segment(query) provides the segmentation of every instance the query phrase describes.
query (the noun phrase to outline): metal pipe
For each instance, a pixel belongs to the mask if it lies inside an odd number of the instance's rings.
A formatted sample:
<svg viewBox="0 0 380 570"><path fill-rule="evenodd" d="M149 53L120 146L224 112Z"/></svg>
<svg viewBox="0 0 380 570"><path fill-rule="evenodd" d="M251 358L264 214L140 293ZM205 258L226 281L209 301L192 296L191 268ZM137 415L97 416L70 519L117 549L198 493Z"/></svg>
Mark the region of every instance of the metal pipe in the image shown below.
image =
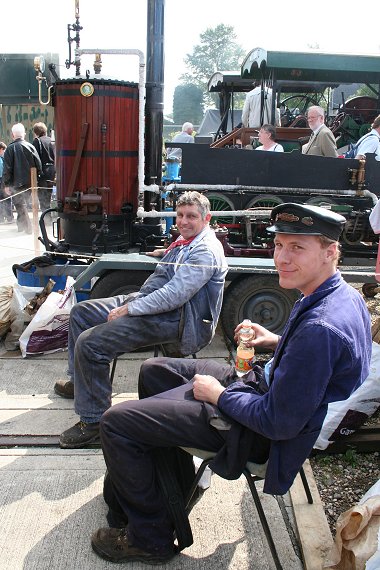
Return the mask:
<svg viewBox="0 0 380 570"><path fill-rule="evenodd" d="M374 207L376 205L378 201L378 197L373 193L368 190L364 190L363 192L363 196L368 197L372 199Z"/></svg>
<svg viewBox="0 0 380 570"><path fill-rule="evenodd" d="M271 212L272 208L268 208L267 210L263 209L247 210L223 211L211 211L210 213L212 217L229 216L233 216L248 217L256 219L263 219L268 218L268 214ZM176 217L177 214L176 211L146 211L142 208L137 209L137 217L142 218L165 218Z"/></svg>
<svg viewBox="0 0 380 570"><path fill-rule="evenodd" d="M233 185L219 185L197 184L179 184L173 183L166 186L166 191L185 190L190 190L203 191L207 190L218 191L234 191L241 190L254 191L264 193L270 193L277 192L275 193L313 194L331 196L357 196L357 191L349 189L343 190L320 189L316 188L303 188L281 187L259 186Z"/></svg>
<svg viewBox="0 0 380 570"><path fill-rule="evenodd" d="M146 93L145 116L145 184L150 185L152 181L161 185L162 173L162 157L164 90L164 20L165 0L147 0L147 36L146 59ZM149 211L151 198L148 194L145 199L144 207Z"/></svg>

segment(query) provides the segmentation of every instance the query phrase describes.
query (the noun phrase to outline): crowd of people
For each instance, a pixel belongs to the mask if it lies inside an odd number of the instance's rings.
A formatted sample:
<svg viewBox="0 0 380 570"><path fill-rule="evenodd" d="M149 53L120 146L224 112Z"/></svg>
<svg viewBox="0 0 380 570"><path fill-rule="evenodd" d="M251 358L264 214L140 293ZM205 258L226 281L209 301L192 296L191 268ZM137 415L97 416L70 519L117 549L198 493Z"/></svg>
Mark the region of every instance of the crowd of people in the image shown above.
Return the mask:
<svg viewBox="0 0 380 570"><path fill-rule="evenodd" d="M0 182L1 196L0 223L17 223L18 232L33 233L28 211L31 206L31 168L35 168L37 173L38 191L38 196L41 212L49 208L51 193L55 178L55 153L53 140L47 135L47 127L43 122L33 124L33 131L34 137L33 144L25 140L26 132L24 125L20 123L14 124L11 130L12 140L7 146L4 142L0 142ZM16 219L14 221L13 206L16 212Z"/></svg>
<svg viewBox="0 0 380 570"><path fill-rule="evenodd" d="M282 144L276 143L276 127L281 125L281 112L276 106L272 118L273 95L272 90L268 85L263 85L258 81L254 81L252 90L247 93L242 112L242 120L241 125L247 128L258 130L258 141L260 145L254 150L261 150L279 152L283 152ZM302 154L309 155L331 157L339 157L335 136L325 123L325 111L321 106L313 105L307 109L307 123L312 132L308 142L302 145ZM380 114L372 123L370 132L361 137L355 146L356 151L355 158L365 159L366 153L375 153L375 160L380 160Z"/></svg>

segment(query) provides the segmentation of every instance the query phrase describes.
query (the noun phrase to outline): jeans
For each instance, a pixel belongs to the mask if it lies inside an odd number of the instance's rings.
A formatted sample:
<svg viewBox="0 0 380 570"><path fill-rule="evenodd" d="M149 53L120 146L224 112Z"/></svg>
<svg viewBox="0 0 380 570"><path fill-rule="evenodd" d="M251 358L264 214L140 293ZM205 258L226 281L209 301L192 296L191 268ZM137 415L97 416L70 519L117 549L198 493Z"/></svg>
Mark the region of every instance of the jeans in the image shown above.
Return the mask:
<svg viewBox="0 0 380 570"><path fill-rule="evenodd" d="M111 405L112 386L110 380L110 363L116 356L158 343L178 342L180 315L180 310L160 314L141 316L123 316L108 322L107 318L110 310L124 304L127 298L124 294L115 297L81 302L74 306L70 315L70 321L68 345L68 374L74 383L75 401L75 411L85 423L93 423L98 422L101 416Z"/></svg>

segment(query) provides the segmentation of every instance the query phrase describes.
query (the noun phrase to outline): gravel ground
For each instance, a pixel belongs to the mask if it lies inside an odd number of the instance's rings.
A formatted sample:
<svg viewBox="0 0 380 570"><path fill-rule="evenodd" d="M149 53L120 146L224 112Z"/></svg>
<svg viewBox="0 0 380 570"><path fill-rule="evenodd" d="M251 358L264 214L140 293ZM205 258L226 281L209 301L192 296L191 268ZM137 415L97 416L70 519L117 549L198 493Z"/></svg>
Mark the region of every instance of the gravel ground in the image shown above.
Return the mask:
<svg viewBox="0 0 380 570"><path fill-rule="evenodd" d="M331 532L335 537L336 522L339 515L354 506L380 477L380 456L379 452L364 454L357 453L352 449L343 454L339 454L319 456L310 459L313 472ZM377 420L380 422L380 415Z"/></svg>
<svg viewBox="0 0 380 570"><path fill-rule="evenodd" d="M335 537L336 521L340 514L353 507L380 477L380 452L360 454L351 449L344 454L319 455L310 459L313 472L332 534ZM372 323L380 316L380 293L370 300L364 297L371 315ZM380 424L380 409L365 423L368 424ZM361 285L354 286L361 292Z"/></svg>

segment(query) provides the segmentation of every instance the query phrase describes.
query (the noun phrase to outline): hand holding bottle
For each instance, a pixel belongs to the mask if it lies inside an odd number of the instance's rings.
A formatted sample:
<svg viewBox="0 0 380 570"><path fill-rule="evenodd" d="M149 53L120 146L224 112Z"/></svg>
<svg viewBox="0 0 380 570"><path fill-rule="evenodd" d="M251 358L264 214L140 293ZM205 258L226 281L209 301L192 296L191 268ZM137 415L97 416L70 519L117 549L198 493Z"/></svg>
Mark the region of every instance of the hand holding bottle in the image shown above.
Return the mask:
<svg viewBox="0 0 380 570"><path fill-rule="evenodd" d="M277 346L280 337L276 334L271 332L264 327L256 323L251 323L251 327L254 333L250 341L247 342L248 346L252 346L256 348L270 349L274 350ZM234 334L235 332L234 339L237 344L239 343L239 339L240 331L243 326L244 321L235 328Z"/></svg>

